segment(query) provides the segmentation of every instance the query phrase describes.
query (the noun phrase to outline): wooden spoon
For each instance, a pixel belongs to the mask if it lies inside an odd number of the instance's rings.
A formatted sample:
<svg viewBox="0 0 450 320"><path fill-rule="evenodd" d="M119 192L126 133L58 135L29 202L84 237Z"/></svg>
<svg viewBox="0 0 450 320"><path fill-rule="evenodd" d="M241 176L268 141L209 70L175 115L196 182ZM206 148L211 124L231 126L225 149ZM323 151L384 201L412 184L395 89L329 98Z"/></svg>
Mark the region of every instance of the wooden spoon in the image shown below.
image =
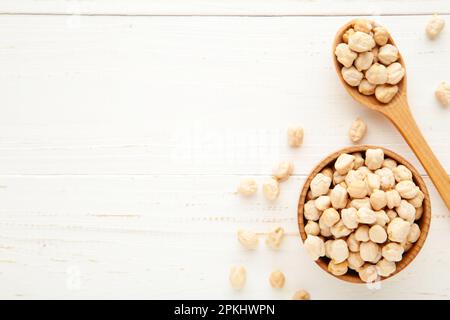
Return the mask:
<svg viewBox="0 0 450 320"><path fill-rule="evenodd" d="M333 59L336 71L341 82L347 91L355 100L368 107L381 113L389 119L400 132L419 160L430 177L441 196L447 207L450 211L450 179L446 172L427 143L412 115L408 104L407 95L407 81L406 72L402 81L398 84L399 90L395 97L389 103L385 104L378 101L374 95L368 96L359 93L358 88L348 85L343 78L341 72L342 65L338 62L334 53L337 45L342 42L342 34L354 24L355 20L353 20L341 27L337 33L333 45ZM398 61L405 67L404 60L400 54ZM396 45L391 36L388 43Z"/></svg>

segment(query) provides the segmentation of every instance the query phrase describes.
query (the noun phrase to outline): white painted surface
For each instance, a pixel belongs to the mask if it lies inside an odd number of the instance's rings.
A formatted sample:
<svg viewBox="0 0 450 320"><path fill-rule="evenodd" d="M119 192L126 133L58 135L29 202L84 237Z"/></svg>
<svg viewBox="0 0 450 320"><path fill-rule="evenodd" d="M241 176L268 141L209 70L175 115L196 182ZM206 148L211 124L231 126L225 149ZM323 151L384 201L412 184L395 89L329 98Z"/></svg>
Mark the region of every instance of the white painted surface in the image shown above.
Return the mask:
<svg viewBox="0 0 450 320"><path fill-rule="evenodd" d="M306 288L314 298L366 299L427 298L450 298L449 264L450 222L448 211L425 175L432 196L433 222L425 248L411 266L377 290L339 282L316 267L305 254L297 234L296 209L299 191L307 174L319 160L334 150L348 145L347 128L356 116L363 116L369 124L369 133L363 143L383 145L400 153L423 170L395 129L380 116L355 104L342 89L332 68L330 47L335 30L350 17L271 17L79 16L6 14L0 17L0 83L2 87L0 125L0 298L217 298L286 299L298 288ZM436 42L425 39L423 28L428 15L378 16L378 21L390 28L407 62L411 107L423 132L446 169L450 169L449 113L435 102L433 91L439 82L448 78L450 67L450 34L447 29ZM236 185L243 176L255 176L259 182L269 175L273 164L281 158L293 159L296 166L295 176L282 185L282 194L275 203L267 203L260 194L251 199L242 199L233 194ZM289 232L280 252L269 251L262 243L256 252L245 252L235 241L235 230L241 226L263 233L279 223ZM228 287L228 268L238 262L247 267L249 277L246 289L237 294ZM286 146L285 130L291 122L305 126L305 145L294 151ZM280 291L273 291L266 279L273 268L281 268L287 274L287 287ZM22 1L19 11L31 13L41 1ZM99 8L125 10L117 0L115 6L99 1L88 1ZM415 5L426 13L425 1L413 1L403 7L407 14ZM1 12L12 10L15 1L2 1ZM439 10L448 10L448 1L435 1ZM69 3L46 0L47 5Z"/></svg>

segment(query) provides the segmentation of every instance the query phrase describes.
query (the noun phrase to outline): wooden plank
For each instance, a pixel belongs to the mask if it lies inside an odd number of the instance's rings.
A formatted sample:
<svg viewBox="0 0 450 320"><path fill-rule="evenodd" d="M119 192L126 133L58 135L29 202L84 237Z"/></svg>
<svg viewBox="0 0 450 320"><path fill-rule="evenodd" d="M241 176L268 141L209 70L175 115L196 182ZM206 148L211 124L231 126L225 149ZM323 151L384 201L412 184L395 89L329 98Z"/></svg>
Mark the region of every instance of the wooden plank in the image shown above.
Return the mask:
<svg viewBox="0 0 450 320"><path fill-rule="evenodd" d="M23 0L3 0L0 4L0 12L12 14L80 14L119 15L303 15L346 15L390 15L450 13L450 2L441 0L370 0L366 1L346 0L229 0L154 0L150 1L144 0Z"/></svg>
<svg viewBox="0 0 450 320"><path fill-rule="evenodd" d="M305 179L296 177L290 179L282 185L281 197L273 204L267 203L259 192L254 198L244 199L231 193L239 177L231 176L153 176L133 177L92 176L22 177L0 176L1 185L0 192L0 280L2 284L0 298L166 298L195 299L208 298L237 299L287 299L298 288L308 289L314 299L324 298L347 299L449 298L449 281L443 281L450 262L448 252L441 244L448 241L450 216L435 191L431 190L433 213L431 229L425 246L415 262L397 276L374 289L341 282L324 273L307 256L299 241L296 223L296 208L299 190ZM230 289L227 280L228 270L233 263L247 266L249 281L244 291L237 293ZM261 233L260 245L255 252L247 252L240 247L235 238L236 229L243 227ZM263 234L276 225L284 226L288 234L280 250L274 251L265 247ZM268 274L278 267L287 274L287 287L280 291L271 289L267 281Z"/></svg>

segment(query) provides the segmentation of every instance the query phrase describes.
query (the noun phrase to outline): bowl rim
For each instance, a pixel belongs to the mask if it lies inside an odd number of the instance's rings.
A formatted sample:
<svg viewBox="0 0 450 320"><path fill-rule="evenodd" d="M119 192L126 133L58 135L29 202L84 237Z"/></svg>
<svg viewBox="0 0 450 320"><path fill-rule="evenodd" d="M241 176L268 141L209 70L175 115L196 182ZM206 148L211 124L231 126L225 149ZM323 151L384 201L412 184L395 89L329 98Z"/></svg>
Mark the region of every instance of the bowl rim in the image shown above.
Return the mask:
<svg viewBox="0 0 450 320"><path fill-rule="evenodd" d="M419 219L419 224L421 231L419 238L407 252L403 256L401 261L396 263L396 271L388 277L378 277L380 281L393 277L404 269L413 261L420 251L424 244L428 234L431 220L431 207L429 193L425 183L416 168L407 160L395 152L384 147L372 145L360 145L356 146L345 147L333 152L323 159L316 165L308 176L302 187L297 208L297 212L298 226L302 243L306 240L306 233L304 229L304 222L303 209L311 181L315 175L319 173L331 163L336 160L339 155L343 153L349 153L364 152L368 149L383 149L384 155L395 160L399 164L405 165L413 174L413 179L416 184L424 194L423 207L423 213L421 219ZM328 270L328 261L324 258L320 258L314 262L322 269L334 277L347 282L359 284L364 284L357 274L347 274L339 276L331 274Z"/></svg>

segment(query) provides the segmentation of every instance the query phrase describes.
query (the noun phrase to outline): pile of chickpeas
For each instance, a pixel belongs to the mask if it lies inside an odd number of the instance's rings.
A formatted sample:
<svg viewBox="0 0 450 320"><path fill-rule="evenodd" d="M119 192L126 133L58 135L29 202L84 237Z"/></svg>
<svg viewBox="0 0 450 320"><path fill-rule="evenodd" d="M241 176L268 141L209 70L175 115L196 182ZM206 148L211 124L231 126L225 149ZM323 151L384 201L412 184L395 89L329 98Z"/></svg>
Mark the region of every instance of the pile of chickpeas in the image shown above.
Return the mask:
<svg viewBox="0 0 450 320"><path fill-rule="evenodd" d="M305 229L307 237L304 243L307 252L314 260L327 258L329 272L338 276L346 274L350 269L356 271L363 282L372 282L381 277L388 277L396 271L396 263L402 260L403 254L408 251L419 238L421 230L416 222L422 217L424 194L414 182L412 172L405 166L390 158L385 158L383 149L368 149L365 153L341 154L331 166L324 169L312 179L304 207Z"/></svg>
<svg viewBox="0 0 450 320"><path fill-rule="evenodd" d="M360 93L364 95L375 95L376 99L383 103L388 103L394 98L399 89L397 84L402 80L405 74L405 68L401 63L397 62L399 58L399 51L395 45L389 43L390 35L387 29L371 21L364 19L357 19L353 25L343 35L342 42L336 46L335 53L337 59L342 66L341 73L346 83L353 87L357 87Z"/></svg>

